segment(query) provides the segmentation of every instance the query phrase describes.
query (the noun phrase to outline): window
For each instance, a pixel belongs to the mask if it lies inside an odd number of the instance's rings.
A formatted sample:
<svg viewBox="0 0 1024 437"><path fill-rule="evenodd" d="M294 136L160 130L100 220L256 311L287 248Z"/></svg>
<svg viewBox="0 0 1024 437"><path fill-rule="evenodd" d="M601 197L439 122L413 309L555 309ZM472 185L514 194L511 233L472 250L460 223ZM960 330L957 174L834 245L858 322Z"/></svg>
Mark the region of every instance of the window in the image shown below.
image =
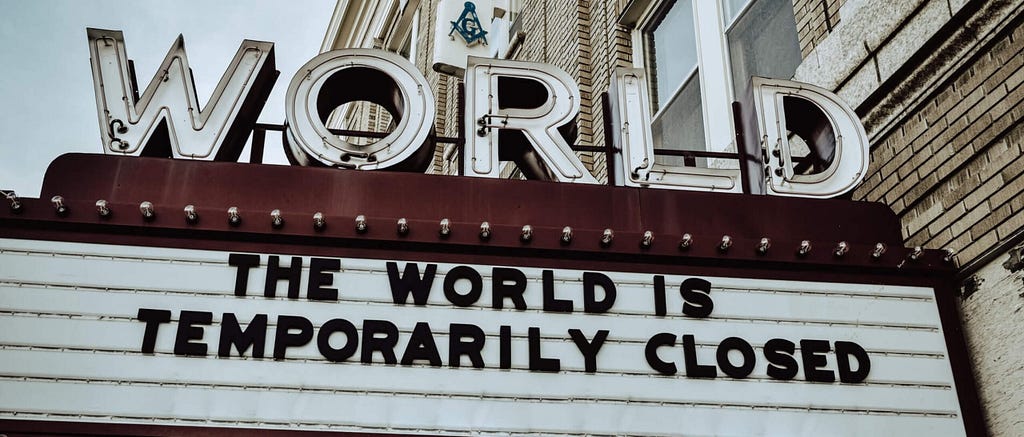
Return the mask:
<svg viewBox="0 0 1024 437"><path fill-rule="evenodd" d="M736 152L731 103L746 94L751 76L789 79L801 61L791 0L665 0L661 1L635 1L630 8L642 8L642 12L628 11L624 15L634 15L638 18L634 36L634 52L637 65L648 72L652 117L651 129L655 149ZM724 169L738 175L739 162L733 159L713 158L685 158L678 156L656 156L655 165L673 167L675 171L720 174Z"/></svg>

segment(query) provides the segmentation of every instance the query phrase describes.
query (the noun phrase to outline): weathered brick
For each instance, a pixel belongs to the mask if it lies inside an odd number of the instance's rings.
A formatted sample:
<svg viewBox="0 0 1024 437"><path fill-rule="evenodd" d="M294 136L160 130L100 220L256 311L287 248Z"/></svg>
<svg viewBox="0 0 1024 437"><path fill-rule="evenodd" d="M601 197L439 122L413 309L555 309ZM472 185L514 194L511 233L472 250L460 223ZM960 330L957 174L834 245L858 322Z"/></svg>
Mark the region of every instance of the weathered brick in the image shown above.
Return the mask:
<svg viewBox="0 0 1024 437"><path fill-rule="evenodd" d="M964 205L967 209L971 209L994 194L1003 184L1003 179L1001 175L997 175L984 183L965 197L964 201Z"/></svg>
<svg viewBox="0 0 1024 437"><path fill-rule="evenodd" d="M979 221L988 215L991 211L987 203L983 203L968 211L968 213L952 223L950 227L951 231L954 236L958 236L965 233Z"/></svg>

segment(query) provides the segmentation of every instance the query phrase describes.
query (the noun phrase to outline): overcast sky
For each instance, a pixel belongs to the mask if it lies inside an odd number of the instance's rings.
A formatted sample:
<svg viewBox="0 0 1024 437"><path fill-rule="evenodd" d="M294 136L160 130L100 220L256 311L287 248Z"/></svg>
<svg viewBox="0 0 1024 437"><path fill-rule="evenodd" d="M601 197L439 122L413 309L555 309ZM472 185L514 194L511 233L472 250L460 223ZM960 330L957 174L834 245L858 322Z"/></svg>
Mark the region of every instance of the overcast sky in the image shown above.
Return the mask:
<svg viewBox="0 0 1024 437"><path fill-rule="evenodd" d="M129 58L134 59L140 88L145 89L177 34L183 34L200 101L203 107L243 39L275 42L276 67L281 73L260 118L260 122L281 123L284 119L283 103L287 85L298 68L318 53L336 0L276 1L272 0L222 1L180 0L0 0L0 105L0 189L14 189L21 197L38 197L46 166L59 155L70 152L102 153L86 33L88 27L123 31ZM267 133L266 156L268 160L283 161L283 153L278 136Z"/></svg>

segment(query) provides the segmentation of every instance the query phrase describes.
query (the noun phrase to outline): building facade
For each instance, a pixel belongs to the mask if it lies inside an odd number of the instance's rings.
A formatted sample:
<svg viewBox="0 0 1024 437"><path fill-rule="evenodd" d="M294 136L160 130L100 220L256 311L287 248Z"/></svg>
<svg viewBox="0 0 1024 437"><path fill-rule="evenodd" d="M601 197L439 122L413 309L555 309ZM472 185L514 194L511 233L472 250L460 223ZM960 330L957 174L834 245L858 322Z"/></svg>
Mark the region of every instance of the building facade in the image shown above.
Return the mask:
<svg viewBox="0 0 1024 437"><path fill-rule="evenodd" d="M905 245L955 251L960 313L987 425L994 436L1024 434L1024 370L1024 355L1016 346L1022 339L1020 312L1024 302L1022 242L1024 238L1024 134L1022 97L1024 77L1024 1L871 0L631 0L508 0L496 2L488 40L492 57L548 63L568 72L580 86L581 108L573 134L575 145L604 148L607 140L601 94L608 90L615 67L644 68L648 77L655 148L735 152L735 122L727 108L745 98L751 76L793 79L833 91L860 116L871 145L871 162L863 183L852 193L852 200L884 203L899 216ZM461 78L439 73L431 69L435 24L454 18L437 16L438 0L381 0L362 2L339 1L321 51L351 47L378 48L403 54L425 74L438 100L435 129L438 136L457 137ZM451 144L438 145L431 172L456 174L459 151ZM596 179L605 183L609 177L605 154L592 149L578 153ZM686 165L731 168L737 164L697 160ZM510 163L502 174L511 177L523 177ZM332 127L364 128L363 121L347 125L339 121ZM663 163L679 162L679 156L661 156Z"/></svg>

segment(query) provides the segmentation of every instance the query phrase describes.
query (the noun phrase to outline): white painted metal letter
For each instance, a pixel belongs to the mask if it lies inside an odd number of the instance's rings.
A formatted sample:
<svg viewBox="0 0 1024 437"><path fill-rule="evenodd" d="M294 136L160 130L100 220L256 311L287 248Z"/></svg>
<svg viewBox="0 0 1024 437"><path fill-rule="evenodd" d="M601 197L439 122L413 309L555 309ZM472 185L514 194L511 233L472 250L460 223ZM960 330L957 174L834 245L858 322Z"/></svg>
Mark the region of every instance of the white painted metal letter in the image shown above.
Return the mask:
<svg viewBox="0 0 1024 437"><path fill-rule="evenodd" d="M175 40L153 79L140 97L134 79L134 71L128 59L122 32L87 28L99 121L105 154L158 156L206 160L237 160L277 76L274 66L273 43L244 40L218 84L205 109L200 109L182 35Z"/></svg>

